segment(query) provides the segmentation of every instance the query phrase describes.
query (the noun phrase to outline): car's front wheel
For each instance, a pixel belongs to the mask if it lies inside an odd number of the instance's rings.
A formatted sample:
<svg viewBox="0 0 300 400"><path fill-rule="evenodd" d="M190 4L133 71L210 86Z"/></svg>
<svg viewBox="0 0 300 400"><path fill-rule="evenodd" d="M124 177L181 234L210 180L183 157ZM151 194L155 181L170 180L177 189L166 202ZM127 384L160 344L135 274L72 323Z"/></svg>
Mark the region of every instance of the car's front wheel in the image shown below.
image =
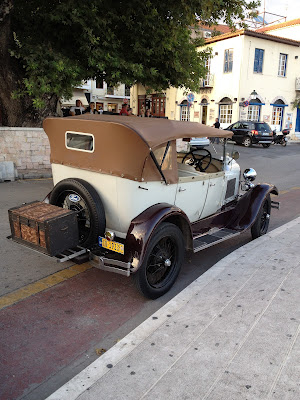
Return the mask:
<svg viewBox="0 0 300 400"><path fill-rule="evenodd" d="M243 141L243 145L246 147L251 147L252 145L252 141L250 137L248 136L246 136Z"/></svg>
<svg viewBox="0 0 300 400"><path fill-rule="evenodd" d="M146 297L151 299L155 299L165 294L173 285L178 275L183 262L185 249L183 236L181 231L176 225L169 223L162 223L156 230L150 240L143 262L137 272L133 275L133 279L139 291Z"/></svg>
<svg viewBox="0 0 300 400"><path fill-rule="evenodd" d="M268 195L268 196L265 200L260 209L257 217L256 220L252 226L251 229L252 238L255 239L267 233L269 225L271 209L271 202L270 195Z"/></svg>

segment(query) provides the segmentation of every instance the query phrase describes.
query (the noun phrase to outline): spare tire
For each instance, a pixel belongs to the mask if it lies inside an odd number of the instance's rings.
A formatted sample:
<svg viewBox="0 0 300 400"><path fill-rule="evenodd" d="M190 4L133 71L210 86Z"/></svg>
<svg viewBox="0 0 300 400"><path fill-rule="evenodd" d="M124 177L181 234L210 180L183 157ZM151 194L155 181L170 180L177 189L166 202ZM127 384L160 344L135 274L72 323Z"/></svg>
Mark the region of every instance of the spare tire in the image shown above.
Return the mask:
<svg viewBox="0 0 300 400"><path fill-rule="evenodd" d="M78 225L79 231L79 245L83 247L88 247L98 242L98 236L103 236L106 225L105 213L103 204L96 190L87 182L81 179L73 178L65 179L57 183L51 192L49 202L54 205L72 210L77 212Z"/></svg>

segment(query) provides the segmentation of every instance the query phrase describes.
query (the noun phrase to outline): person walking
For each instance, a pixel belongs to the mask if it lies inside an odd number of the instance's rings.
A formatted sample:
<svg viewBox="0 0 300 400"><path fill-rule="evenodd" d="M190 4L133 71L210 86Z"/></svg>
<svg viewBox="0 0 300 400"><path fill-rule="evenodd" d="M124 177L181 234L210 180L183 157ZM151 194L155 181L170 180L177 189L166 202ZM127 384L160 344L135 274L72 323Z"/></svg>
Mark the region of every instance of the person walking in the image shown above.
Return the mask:
<svg viewBox="0 0 300 400"><path fill-rule="evenodd" d="M213 127L217 129L221 128L220 127L219 119L217 118L216 117L215 122L212 127ZM219 144L219 137L214 137L212 141L214 143Z"/></svg>

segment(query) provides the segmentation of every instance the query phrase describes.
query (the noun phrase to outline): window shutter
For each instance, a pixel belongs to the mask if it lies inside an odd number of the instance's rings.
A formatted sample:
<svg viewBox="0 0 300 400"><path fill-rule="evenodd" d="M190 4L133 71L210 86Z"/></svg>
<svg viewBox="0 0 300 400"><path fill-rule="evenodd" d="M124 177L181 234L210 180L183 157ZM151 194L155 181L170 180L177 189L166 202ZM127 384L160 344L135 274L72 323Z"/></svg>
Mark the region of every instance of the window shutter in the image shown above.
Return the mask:
<svg viewBox="0 0 300 400"><path fill-rule="evenodd" d="M224 72L228 72L228 50L225 50L224 66Z"/></svg>
<svg viewBox="0 0 300 400"><path fill-rule="evenodd" d="M254 72L258 72L259 55L259 49L255 49L255 53L254 64Z"/></svg>
<svg viewBox="0 0 300 400"><path fill-rule="evenodd" d="M262 73L263 59L264 54L264 50L260 49L259 51L258 66L258 72Z"/></svg>

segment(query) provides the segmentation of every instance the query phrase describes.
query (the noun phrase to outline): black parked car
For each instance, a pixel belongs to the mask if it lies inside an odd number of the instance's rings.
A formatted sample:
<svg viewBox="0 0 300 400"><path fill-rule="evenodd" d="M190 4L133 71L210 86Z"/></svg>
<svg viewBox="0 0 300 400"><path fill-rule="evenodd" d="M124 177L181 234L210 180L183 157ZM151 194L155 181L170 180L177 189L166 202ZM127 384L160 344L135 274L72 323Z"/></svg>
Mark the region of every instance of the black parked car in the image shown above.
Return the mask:
<svg viewBox="0 0 300 400"><path fill-rule="evenodd" d="M253 144L262 144L262 146L266 148L270 146L272 142L273 137L273 133L271 127L267 123L263 122L242 121L238 121L225 129L233 132L233 135L232 139L237 143L243 144L245 147L249 147Z"/></svg>

